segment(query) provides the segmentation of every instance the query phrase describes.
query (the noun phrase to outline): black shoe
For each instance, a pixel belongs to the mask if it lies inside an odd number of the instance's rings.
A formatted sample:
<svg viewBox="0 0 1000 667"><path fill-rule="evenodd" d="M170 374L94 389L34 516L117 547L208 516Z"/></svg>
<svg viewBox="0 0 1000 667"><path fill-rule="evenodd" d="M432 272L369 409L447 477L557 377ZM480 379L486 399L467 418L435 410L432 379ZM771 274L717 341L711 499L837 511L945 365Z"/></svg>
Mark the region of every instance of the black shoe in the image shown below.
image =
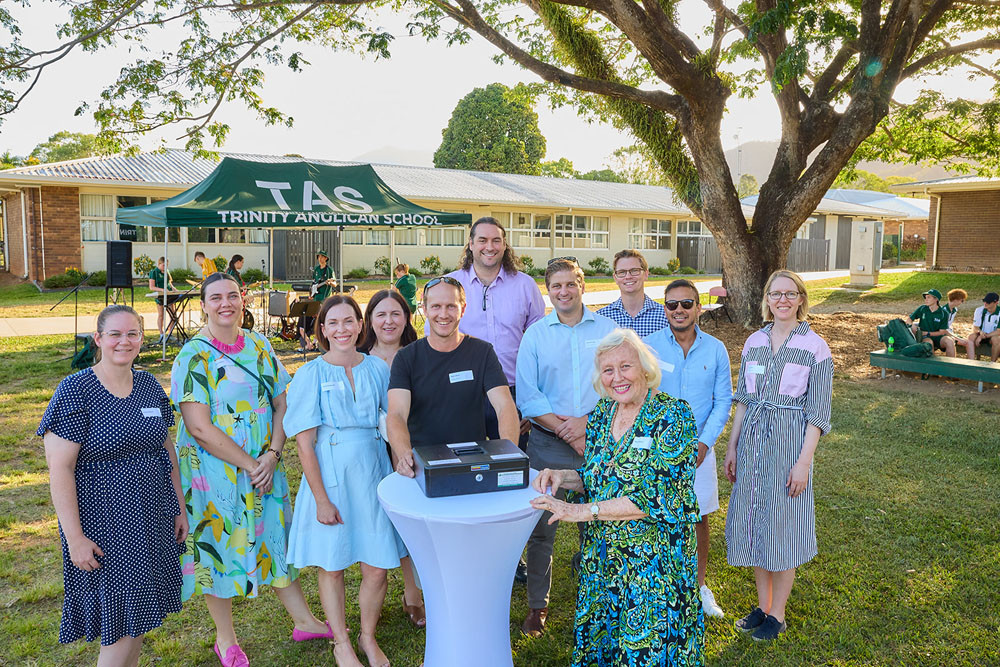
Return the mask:
<svg viewBox="0 0 1000 667"><path fill-rule="evenodd" d="M581 567L581 560L582 556L581 552L578 552L572 557L571 564L572 569L575 574L579 574Z"/></svg>
<svg viewBox="0 0 1000 667"><path fill-rule="evenodd" d="M518 564L515 573L514 577L514 581L520 584L526 584L527 580L527 576L526 563L522 558Z"/></svg>
<svg viewBox="0 0 1000 667"><path fill-rule="evenodd" d="M786 630L787 626L785 622L779 622L774 616L767 615L765 619L751 636L754 641L771 641L776 639L780 634Z"/></svg>
<svg viewBox="0 0 1000 667"><path fill-rule="evenodd" d="M735 626L738 631L745 633L751 633L761 626L768 616L757 606L748 615L736 621Z"/></svg>

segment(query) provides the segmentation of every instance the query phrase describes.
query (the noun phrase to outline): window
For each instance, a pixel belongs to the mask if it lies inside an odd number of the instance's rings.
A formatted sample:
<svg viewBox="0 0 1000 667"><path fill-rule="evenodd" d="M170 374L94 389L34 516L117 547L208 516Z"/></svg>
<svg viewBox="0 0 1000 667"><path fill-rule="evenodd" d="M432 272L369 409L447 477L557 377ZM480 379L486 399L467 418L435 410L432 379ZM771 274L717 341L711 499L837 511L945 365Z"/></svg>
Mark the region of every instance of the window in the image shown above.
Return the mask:
<svg viewBox="0 0 1000 667"><path fill-rule="evenodd" d="M463 226L452 226L448 227L430 227L426 229L426 245L431 246L448 246L463 247L465 243L467 228Z"/></svg>
<svg viewBox="0 0 1000 667"><path fill-rule="evenodd" d="M672 221L667 219L637 218L630 218L629 247L633 249L646 250L671 250L671 231Z"/></svg>
<svg viewBox="0 0 1000 667"><path fill-rule="evenodd" d="M680 236L694 237L701 236L712 236L711 232L698 220L682 220L677 222L677 235Z"/></svg>
<svg viewBox="0 0 1000 667"><path fill-rule="evenodd" d="M398 245L420 245L421 243L422 229L413 227L402 227L398 228L394 228L394 242Z"/></svg>
<svg viewBox="0 0 1000 667"><path fill-rule="evenodd" d="M81 224L81 241L100 241L113 240L117 238L115 220L115 201L112 195L104 195L82 194L80 198Z"/></svg>
<svg viewBox="0 0 1000 667"><path fill-rule="evenodd" d="M188 243L216 243L216 228L208 228L190 227L188 230Z"/></svg>
<svg viewBox="0 0 1000 667"><path fill-rule="evenodd" d="M795 238L800 239L808 239L812 238L812 231L813 225L816 221L816 218L808 218L799 228L796 233Z"/></svg>
<svg viewBox="0 0 1000 667"><path fill-rule="evenodd" d="M266 244L268 241L268 230L264 228L230 228L218 230L219 243L236 244Z"/></svg>
<svg viewBox="0 0 1000 667"><path fill-rule="evenodd" d="M608 217L569 215L556 215L555 226L555 248L608 248Z"/></svg>
<svg viewBox="0 0 1000 667"><path fill-rule="evenodd" d="M366 245L382 245L389 246L389 237L390 229L380 229L368 228L366 235Z"/></svg>
<svg viewBox="0 0 1000 667"><path fill-rule="evenodd" d="M364 230L353 228L344 229L343 236L343 243L346 245L364 245Z"/></svg>
<svg viewBox="0 0 1000 667"><path fill-rule="evenodd" d="M390 229L359 228L355 227L353 228L345 228L343 239L345 245L388 245Z"/></svg>
<svg viewBox="0 0 1000 667"><path fill-rule="evenodd" d="M513 248L549 248L550 240L551 216L540 214L500 212L491 212L492 216L501 222L507 234L508 242Z"/></svg>

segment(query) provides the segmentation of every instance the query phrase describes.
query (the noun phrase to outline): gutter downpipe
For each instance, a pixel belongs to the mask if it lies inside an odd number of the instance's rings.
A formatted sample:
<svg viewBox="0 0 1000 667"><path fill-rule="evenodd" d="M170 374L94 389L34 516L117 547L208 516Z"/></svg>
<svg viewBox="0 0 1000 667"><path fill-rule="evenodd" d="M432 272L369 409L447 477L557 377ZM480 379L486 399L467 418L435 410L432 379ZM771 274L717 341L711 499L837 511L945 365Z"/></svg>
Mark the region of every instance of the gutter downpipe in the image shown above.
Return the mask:
<svg viewBox="0 0 1000 667"><path fill-rule="evenodd" d="M937 203L935 214L935 233L933 245L933 263L930 268L933 269L938 265L938 244L940 233L940 211L942 203L942 199L940 195L935 195L927 193L929 196L936 197Z"/></svg>
<svg viewBox="0 0 1000 667"><path fill-rule="evenodd" d="M22 236L24 271L23 279L27 279L29 277L28 254L27 246L28 242L26 219L26 203L23 189L20 190L21 200Z"/></svg>

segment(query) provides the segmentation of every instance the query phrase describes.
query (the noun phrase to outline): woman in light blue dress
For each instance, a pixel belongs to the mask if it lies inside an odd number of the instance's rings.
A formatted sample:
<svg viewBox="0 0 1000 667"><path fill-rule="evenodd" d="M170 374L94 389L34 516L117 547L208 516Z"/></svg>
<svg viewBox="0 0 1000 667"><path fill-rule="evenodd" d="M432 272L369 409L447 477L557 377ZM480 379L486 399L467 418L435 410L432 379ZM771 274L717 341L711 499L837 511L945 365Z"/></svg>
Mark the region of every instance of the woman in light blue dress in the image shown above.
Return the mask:
<svg viewBox="0 0 1000 667"><path fill-rule="evenodd" d="M387 667L389 663L374 637L387 588L386 570L400 566L400 557L406 555L405 548L377 499L376 486L391 470L389 458L377 431L379 408L384 408L390 369L381 359L355 351L362 328L361 310L351 297L335 295L325 301L317 318L316 339L326 353L303 366L296 373L288 389L288 408L283 422L286 433L295 436L304 475L296 499L288 550L288 562L296 567L318 566L320 598L334 635L334 654L339 666L361 667L346 631L344 569L361 562L362 580L358 597L361 616L361 633L358 643L372 666Z"/></svg>

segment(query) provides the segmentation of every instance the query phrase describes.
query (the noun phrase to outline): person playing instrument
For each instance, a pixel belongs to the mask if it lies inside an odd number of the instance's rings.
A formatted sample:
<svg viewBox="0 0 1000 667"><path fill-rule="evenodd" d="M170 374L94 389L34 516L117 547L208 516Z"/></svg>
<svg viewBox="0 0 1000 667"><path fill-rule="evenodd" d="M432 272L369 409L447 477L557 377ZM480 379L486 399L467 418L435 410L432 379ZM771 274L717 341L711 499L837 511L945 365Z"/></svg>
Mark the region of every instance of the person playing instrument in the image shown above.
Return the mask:
<svg viewBox="0 0 1000 667"><path fill-rule="evenodd" d="M244 264L244 256L235 253L232 257L226 270L227 274L235 278L242 291L245 285L240 273Z"/></svg>
<svg viewBox="0 0 1000 667"><path fill-rule="evenodd" d="M164 325L164 313L165 309L173 309L173 305L168 300L166 293L176 290L169 272L167 269L168 261L165 257L160 257L157 261L157 266L148 273L149 283L149 289L153 292L161 294L156 298L157 306L157 322L159 334L159 338L157 342L161 342L165 334ZM164 287L164 279L166 279L166 290Z"/></svg>
<svg viewBox="0 0 1000 667"><path fill-rule="evenodd" d="M339 667L360 667L346 627L344 570L360 562L362 579L357 596L361 617L361 633L357 642L373 667L388 667L388 662L374 635L387 591L387 569L398 567L407 550L377 500L376 487L393 469L378 430L379 412L386 409L389 368L382 359L359 352L356 347L363 330L361 309L352 297L338 294L325 300L317 318L316 339L325 353L301 367L288 387L288 409L284 417L284 431L296 439L303 475L295 503L287 557L289 564L299 568L318 567L320 599L334 634L334 657Z"/></svg>
<svg viewBox="0 0 1000 667"><path fill-rule="evenodd" d="M197 251L194 256L195 261L202 270L202 278L204 279L217 272L217 268L213 260L206 257L206 255L201 251Z"/></svg>
<svg viewBox="0 0 1000 667"><path fill-rule="evenodd" d="M215 651L223 667L245 667L249 661L239 645L233 625L232 604L233 597L256 598L264 585L271 586L294 621L292 638L297 641L333 637L331 629L311 613L297 579L299 571L285 560L292 507L282 456L286 438L282 422L286 409L286 387L291 378L263 335L239 328L244 307L239 285L233 275L218 273L202 282L201 302L208 324L181 349L171 370L171 399L180 417L177 432L179 470L191 532L181 561L183 577L182 600L202 594L216 628Z"/></svg>
<svg viewBox="0 0 1000 667"><path fill-rule="evenodd" d="M180 510L184 503L175 452L168 430L175 420L167 397L154 375L131 367L144 341L139 315L127 305L111 305L99 314L94 339L100 353L97 363L60 381L36 432L43 437L53 503L57 515L61 540L65 597L58 641L64 643L101 638L98 665L137 666L144 634L160 626L167 614L181 611L181 568L178 556L188 532L187 515Z"/></svg>
<svg viewBox="0 0 1000 667"><path fill-rule="evenodd" d="M324 250L319 250L316 257L317 265L313 267L311 297L315 301L322 302L329 297L336 282L334 278L332 269L329 265L329 254ZM314 338L315 318L303 316L299 322L300 352L317 349Z"/></svg>

